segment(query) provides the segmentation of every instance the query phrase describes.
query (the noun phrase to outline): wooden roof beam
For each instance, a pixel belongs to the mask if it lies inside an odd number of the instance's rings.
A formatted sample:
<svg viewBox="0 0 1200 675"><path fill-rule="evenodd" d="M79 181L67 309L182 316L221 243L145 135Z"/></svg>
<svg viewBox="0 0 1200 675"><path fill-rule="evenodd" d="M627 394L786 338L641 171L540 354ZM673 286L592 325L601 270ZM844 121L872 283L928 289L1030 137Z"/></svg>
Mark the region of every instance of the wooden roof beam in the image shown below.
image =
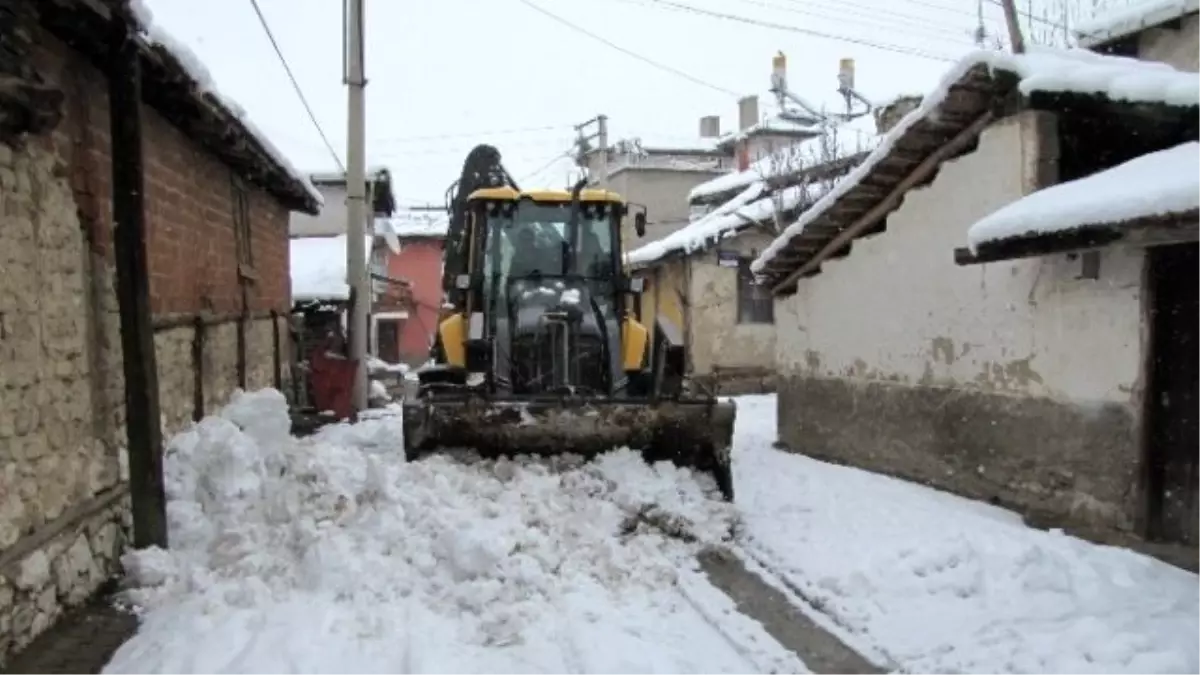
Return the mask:
<svg viewBox="0 0 1200 675"><path fill-rule="evenodd" d="M872 223L888 213L899 205L907 191L919 184L939 168L940 164L957 154L971 144L987 125L993 121L993 113L989 110L980 115L945 144L936 149L890 190L882 200L834 237L819 253L772 285L772 292L778 292L819 265L831 253L841 248Z"/></svg>

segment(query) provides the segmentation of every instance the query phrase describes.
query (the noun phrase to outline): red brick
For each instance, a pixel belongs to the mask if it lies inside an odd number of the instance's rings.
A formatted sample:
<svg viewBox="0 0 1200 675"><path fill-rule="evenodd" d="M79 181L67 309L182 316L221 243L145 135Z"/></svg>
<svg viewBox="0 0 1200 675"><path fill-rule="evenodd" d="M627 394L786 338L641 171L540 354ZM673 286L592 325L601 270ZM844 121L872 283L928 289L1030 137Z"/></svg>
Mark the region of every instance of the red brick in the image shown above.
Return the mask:
<svg viewBox="0 0 1200 675"><path fill-rule="evenodd" d="M233 312L242 309L236 253L231 171L149 108L142 108L143 138L151 299L155 313L192 313L204 308L207 295L215 312ZM69 162L68 173L84 226L92 231L95 250L111 255L111 160L106 86L100 72L51 36L43 33L38 41L38 68L63 89L67 97L65 120L52 140ZM287 211L265 192L247 184L250 200L251 238L258 280L247 290L254 308L286 310L289 306Z"/></svg>

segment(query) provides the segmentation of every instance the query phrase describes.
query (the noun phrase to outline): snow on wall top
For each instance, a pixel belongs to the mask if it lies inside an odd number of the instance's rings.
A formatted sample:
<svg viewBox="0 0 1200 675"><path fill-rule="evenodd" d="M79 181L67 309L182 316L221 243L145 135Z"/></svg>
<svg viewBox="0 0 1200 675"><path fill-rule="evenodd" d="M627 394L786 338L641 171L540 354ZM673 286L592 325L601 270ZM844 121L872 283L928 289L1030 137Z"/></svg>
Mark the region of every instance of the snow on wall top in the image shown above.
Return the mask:
<svg viewBox="0 0 1200 675"><path fill-rule="evenodd" d="M220 92L211 74L196 54L153 21L153 14L142 0L131 0L131 7L135 21L145 35L145 39L150 46L159 46L178 61L188 76L193 78L198 94L208 94L236 120L242 125L246 134L256 140L273 161L314 200L319 207L324 206L324 197L314 186L309 178L297 169L269 138L257 127L238 103Z"/></svg>
<svg viewBox="0 0 1200 675"><path fill-rule="evenodd" d="M920 105L906 116L882 138L878 146L854 169L777 237L751 265L752 272L760 274L793 239L801 234L806 226L828 211L852 188L871 172L890 153L895 142L920 121L934 114L944 100L951 86L977 65L1012 73L1019 77L1018 88L1024 94L1039 92L1065 92L1103 95L1113 100L1191 106L1200 105L1200 82L1194 73L1181 72L1166 64L1098 54L1080 49L1035 48L1022 55L996 51L978 51L970 53L949 69L934 89L924 97Z"/></svg>
<svg viewBox="0 0 1200 675"><path fill-rule="evenodd" d="M443 211L424 211L398 210L391 218L385 219L394 234L401 238L444 238L447 233L449 224L447 214Z"/></svg>
<svg viewBox="0 0 1200 675"><path fill-rule="evenodd" d="M1065 231L1089 225L1117 223L1148 217L1187 213L1200 207L1200 143L1188 142L1167 150L1151 153L1090 176L1048 187L1002 207L971 226L967 233L968 245L974 254L982 243L1018 237Z"/></svg>
<svg viewBox="0 0 1200 675"><path fill-rule="evenodd" d="M347 282L347 238L345 234L331 237L316 237L296 238L290 239L290 270L293 302L306 301L344 301L349 299L349 286ZM364 246L369 260L372 243L372 237L364 237Z"/></svg>
<svg viewBox="0 0 1200 675"><path fill-rule="evenodd" d="M315 183L338 183L345 184L347 175L345 171L337 170L319 170L303 172ZM388 173L387 167L380 165L373 165L366 168L365 173L367 180L378 180Z"/></svg>
<svg viewBox="0 0 1200 675"><path fill-rule="evenodd" d="M1117 40L1137 33L1141 31L1179 18L1188 14L1200 11L1200 0L1143 0L1127 6L1103 10L1088 20L1079 23L1074 30L1078 38L1080 46L1089 47Z"/></svg>

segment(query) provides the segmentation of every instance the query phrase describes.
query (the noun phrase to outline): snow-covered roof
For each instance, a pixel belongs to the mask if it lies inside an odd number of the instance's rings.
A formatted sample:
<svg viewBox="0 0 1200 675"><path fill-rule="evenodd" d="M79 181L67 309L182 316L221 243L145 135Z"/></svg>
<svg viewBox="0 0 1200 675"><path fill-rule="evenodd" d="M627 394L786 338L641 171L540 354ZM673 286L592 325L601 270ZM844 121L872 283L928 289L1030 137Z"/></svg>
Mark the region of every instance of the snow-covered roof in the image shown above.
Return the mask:
<svg viewBox="0 0 1200 675"><path fill-rule="evenodd" d="M773 134L802 137L820 134L821 130L819 125L812 124L785 118L775 114L744 129L722 135L717 142L719 146L725 147L756 135Z"/></svg>
<svg viewBox="0 0 1200 675"><path fill-rule="evenodd" d="M396 236L402 238L445 238L449 225L449 218L444 210L432 211L420 211L401 209L394 213L392 217L387 219L382 219Z"/></svg>
<svg viewBox="0 0 1200 675"><path fill-rule="evenodd" d="M776 208L784 212L792 211L804 203L812 203L825 188L817 183L790 187L773 194L765 194L767 187L764 182L759 181L746 188L727 203L661 239L644 245L627 254L626 263L634 267L641 267L651 265L673 254L690 254L735 236L751 226L767 222L772 218Z"/></svg>
<svg viewBox="0 0 1200 675"><path fill-rule="evenodd" d="M344 301L349 299L349 287L347 283L347 238L345 234L331 237L316 237L294 238L290 240L290 271L293 302L320 301ZM372 243L372 237L364 237L364 246L369 259Z"/></svg>
<svg viewBox="0 0 1200 675"><path fill-rule="evenodd" d="M1200 11L1200 0L1143 0L1124 7L1103 9L1090 19L1077 24L1075 30L1080 46L1093 47L1124 38L1156 26L1178 19L1183 16Z"/></svg>
<svg viewBox="0 0 1200 675"><path fill-rule="evenodd" d="M1179 216L1195 212L1200 206L1200 143L1188 142L1169 149L1144 155L1112 168L1083 178L1048 187L1009 204L988 215L970 227L967 236L969 249L974 253L985 243L1068 231L1092 225L1117 225L1148 218Z"/></svg>
<svg viewBox="0 0 1200 675"><path fill-rule="evenodd" d="M718 153L719 138L708 138L697 136L658 134L640 134L621 139L613 145L613 151L618 154L636 154L640 153L661 154L681 154Z"/></svg>
<svg viewBox="0 0 1200 675"><path fill-rule="evenodd" d="M829 157L849 156L873 148L879 141L873 129L874 121L865 116L862 122L856 121L833 127L837 131L799 141L754 161L743 171L724 174L693 188L689 193L688 203L709 203L729 198L731 194L761 180L770 179L793 172ZM833 148L822 148L822 143L833 143Z"/></svg>
<svg viewBox="0 0 1200 675"><path fill-rule="evenodd" d="M1068 50L1040 48L1021 54L993 51L978 51L965 56L946 73L936 88L924 97L921 104L886 134L876 149L857 167L787 228L751 265L755 273L776 283L823 251L837 237L851 236L840 232L818 246L817 252L803 261L773 264L780 253L789 247L793 240L804 235L807 227L818 220L831 220L834 207L890 156L895 145L915 127L925 124L937 114L951 89L981 69L992 77L998 71L1015 76L1015 86L1025 95L1037 92L1071 93L1102 96L1114 101L1164 104L1181 107L1197 106L1200 102L1200 82L1194 73L1181 72L1165 64L1099 54L1079 49ZM1005 93L994 89L985 95L987 106L974 112L979 114L990 108L992 97ZM874 205L861 202L852 211L865 213ZM875 188L899 181L875 177Z"/></svg>
<svg viewBox="0 0 1200 675"><path fill-rule="evenodd" d="M306 175L297 170L288 159L252 121L241 106L218 90L210 73L197 56L162 27L154 23L152 13L142 0L130 0L135 22L143 33L146 46L151 52L162 50L156 55L168 57L158 67L177 66L184 76L192 80L193 102L198 105L212 109L220 116L230 118L234 126L260 147L274 165L306 198L305 210L315 214L324 203L323 197ZM152 67L147 73L155 72Z"/></svg>
<svg viewBox="0 0 1200 675"><path fill-rule="evenodd" d="M346 184L346 171L336 170L323 169L304 171L313 183L325 183ZM390 176L388 168L381 165L374 165L366 168L365 175L368 180L381 180Z"/></svg>

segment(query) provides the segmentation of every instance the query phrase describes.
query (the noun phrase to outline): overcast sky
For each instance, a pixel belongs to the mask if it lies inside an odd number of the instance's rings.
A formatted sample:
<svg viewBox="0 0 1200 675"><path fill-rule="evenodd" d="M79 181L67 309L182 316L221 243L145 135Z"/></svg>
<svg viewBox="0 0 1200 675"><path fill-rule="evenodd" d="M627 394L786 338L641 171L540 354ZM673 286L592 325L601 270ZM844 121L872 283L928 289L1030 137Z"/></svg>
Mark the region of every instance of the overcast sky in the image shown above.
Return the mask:
<svg viewBox="0 0 1200 675"><path fill-rule="evenodd" d="M525 182L560 186L570 161L546 164L571 147L574 124L607 113L613 139L636 136L684 142L697 137L700 116L721 114L723 132L736 126L736 95L760 94L760 111L769 112L774 104L768 92L772 56L780 49L788 55L790 88L816 103L838 104L836 77L840 57L856 59L858 90L875 99L928 89L955 58L973 47L977 0L367 0L367 161L391 168L401 204L441 202L446 187L456 179L466 153L479 142L497 145L511 174ZM192 49L206 65L221 92L236 101L294 164L303 169L335 170L337 166L305 111L248 0L145 0L158 26ZM346 90L342 83L341 0L258 0L267 22L339 157L346 157ZM989 30L1003 30L998 0L983 0ZM569 27L531 7L531 3L637 56L632 56ZM752 25L733 17L781 25L792 30ZM688 75L669 73L636 57L643 57ZM727 15L704 15L681 6Z"/></svg>

